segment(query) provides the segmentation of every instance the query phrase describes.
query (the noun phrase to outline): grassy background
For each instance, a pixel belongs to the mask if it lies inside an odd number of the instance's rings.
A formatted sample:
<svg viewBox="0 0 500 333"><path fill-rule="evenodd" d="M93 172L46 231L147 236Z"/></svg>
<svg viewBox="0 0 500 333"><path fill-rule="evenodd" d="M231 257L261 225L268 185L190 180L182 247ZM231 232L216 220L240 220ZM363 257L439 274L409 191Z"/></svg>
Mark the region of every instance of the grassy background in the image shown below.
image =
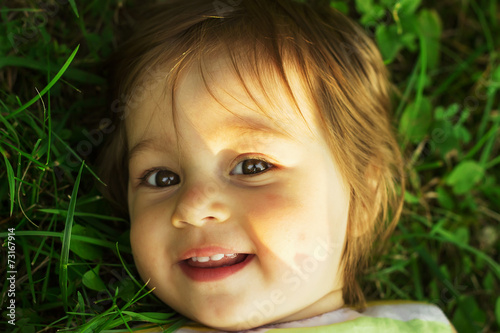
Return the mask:
<svg viewBox="0 0 500 333"><path fill-rule="evenodd" d="M116 26L131 26L131 15L140 1L97 0L89 1L48 0L40 2L25 0L9 0L0 4L0 186L1 291L0 332L51 332L60 329L87 332L111 329L132 321L182 324L183 319L174 315L144 288L132 265L126 220L112 217L110 209L95 189L96 180L92 163L107 134L98 130L98 124L110 110L102 62L116 46ZM377 42L391 71L397 91L394 116L401 146L405 154L409 185L403 217L391 241L390 253L374 262L374 268L362 275L368 299L410 299L432 302L441 307L459 332L500 332L500 269L499 260L500 186L499 168L500 42L499 9L495 0L454 0L432 1L409 0L329 1L334 6L356 19ZM8 228L14 228L16 284L16 327L7 323L8 287L6 271L8 254Z"/></svg>

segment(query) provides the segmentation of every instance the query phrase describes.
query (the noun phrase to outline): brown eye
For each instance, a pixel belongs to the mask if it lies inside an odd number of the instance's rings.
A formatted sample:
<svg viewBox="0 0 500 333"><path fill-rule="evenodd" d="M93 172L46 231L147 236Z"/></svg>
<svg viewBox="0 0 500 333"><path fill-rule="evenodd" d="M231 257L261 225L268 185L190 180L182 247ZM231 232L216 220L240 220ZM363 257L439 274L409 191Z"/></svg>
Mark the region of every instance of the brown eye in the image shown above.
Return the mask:
<svg viewBox="0 0 500 333"><path fill-rule="evenodd" d="M248 159L241 162L235 167L231 173L234 174L245 175L249 175L261 173L266 171L272 167L273 166L269 163L265 161L257 159Z"/></svg>
<svg viewBox="0 0 500 333"><path fill-rule="evenodd" d="M176 174L171 171L167 170L158 170L148 175L147 179L147 183L151 185L151 186L160 187L165 187L175 185L180 183L180 177Z"/></svg>

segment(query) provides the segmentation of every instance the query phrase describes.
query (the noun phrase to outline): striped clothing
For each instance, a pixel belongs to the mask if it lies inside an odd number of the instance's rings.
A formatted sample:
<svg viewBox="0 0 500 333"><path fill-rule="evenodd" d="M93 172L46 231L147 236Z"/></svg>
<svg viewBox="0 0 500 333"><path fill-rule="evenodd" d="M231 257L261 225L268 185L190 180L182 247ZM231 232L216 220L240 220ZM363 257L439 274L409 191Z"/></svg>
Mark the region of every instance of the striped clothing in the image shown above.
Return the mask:
<svg viewBox="0 0 500 333"><path fill-rule="evenodd" d="M404 301L381 301L369 303L365 311L359 312L347 307L306 319L284 323L267 325L245 331L245 333L262 333L266 332L283 333L306 333L313 332L317 333L330 332L340 333L345 332L358 332L362 333L377 332L423 332L427 333L440 332L455 332L445 315L437 306L424 303ZM213 333L219 333L224 331L215 330L195 323L191 323L175 331L177 333L194 333L198 332ZM139 331L146 333L163 332L159 327Z"/></svg>

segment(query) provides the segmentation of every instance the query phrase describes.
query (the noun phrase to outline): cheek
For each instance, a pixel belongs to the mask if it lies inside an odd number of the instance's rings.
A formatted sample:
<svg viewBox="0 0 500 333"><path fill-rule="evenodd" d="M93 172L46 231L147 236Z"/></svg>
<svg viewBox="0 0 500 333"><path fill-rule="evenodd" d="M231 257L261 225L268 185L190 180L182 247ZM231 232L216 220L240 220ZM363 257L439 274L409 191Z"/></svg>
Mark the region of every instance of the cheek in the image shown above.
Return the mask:
<svg viewBox="0 0 500 333"><path fill-rule="evenodd" d="M264 230L277 230L281 238L286 237L291 241L302 241L306 240L313 234L325 232L330 226L328 213L325 196L312 191L294 189L288 186L283 187L267 193L264 192L251 199L248 213L252 224L260 227Z"/></svg>
<svg viewBox="0 0 500 333"><path fill-rule="evenodd" d="M130 241L135 262L142 276L145 277L144 274L149 274L150 270L155 266L157 261L162 259L161 253L163 248L165 247L165 240L163 236L162 227L165 223L161 218L161 214L152 209L144 210L136 209L135 214L131 216L131 222Z"/></svg>
<svg viewBox="0 0 500 333"><path fill-rule="evenodd" d="M273 229L277 229L281 230L281 234L286 231L286 225L290 226L293 222L291 218L297 215L300 206L300 202L293 196L282 191L276 191L269 193L264 190L261 194L254 195L251 199L246 202L250 203L246 207L246 215L251 225L261 232L272 231Z"/></svg>
<svg viewBox="0 0 500 333"><path fill-rule="evenodd" d="M264 215L269 215L270 213L279 214L281 213L286 215L288 211L291 210L294 205L292 201L294 199L285 194L277 193L266 193L258 197L262 198L258 203L257 207L253 207L256 209L256 214L259 212L266 214Z"/></svg>
<svg viewBox="0 0 500 333"><path fill-rule="evenodd" d="M135 234L139 237L145 236L158 237L158 234L164 231L170 221L168 217L172 215L168 209L169 205L164 203L164 201L158 199L154 200L150 198L144 198L141 200L135 200L130 208L131 236Z"/></svg>
<svg viewBox="0 0 500 333"><path fill-rule="evenodd" d="M151 240L148 240L149 234L145 228L137 228L133 223L131 230L130 239L134 261L136 267L142 279L145 281L149 280L153 271L154 262L155 258L152 254L153 253L149 247L152 243Z"/></svg>
<svg viewBox="0 0 500 333"><path fill-rule="evenodd" d="M139 269L147 267L146 263L150 262L149 258L152 257L152 251L150 251L151 247L155 244L154 236L151 232L151 228L142 226L140 222L136 220L132 222L130 234L130 240L133 254L136 265Z"/></svg>
<svg viewBox="0 0 500 333"><path fill-rule="evenodd" d="M140 245L147 245L147 242L144 241L147 240L149 236L149 228L141 226L141 224L136 220L131 222L130 239L131 244L133 251L139 253L142 247L144 247Z"/></svg>
<svg viewBox="0 0 500 333"><path fill-rule="evenodd" d="M245 198L245 203L241 205L244 209L250 230L248 232L260 253L264 254L270 261L275 260L282 261L286 266L301 267L305 263L310 263L319 253L318 264L327 264L337 267L337 263L340 258L345 237L345 231L347 219L348 203L345 192L335 177L327 177L333 173L318 172L313 174L296 174L282 184L266 188Z"/></svg>
<svg viewBox="0 0 500 333"><path fill-rule="evenodd" d="M312 242L321 232L318 231L320 223L314 224L310 222L318 220L318 216L314 216L314 207L310 207L308 202L304 202L304 198L295 191L284 188L280 190L271 191L267 189L247 200L248 204L244 205L247 222L248 234L252 236L253 243L258 244L258 250L274 257L277 257L292 264L294 254L302 252L309 252Z"/></svg>

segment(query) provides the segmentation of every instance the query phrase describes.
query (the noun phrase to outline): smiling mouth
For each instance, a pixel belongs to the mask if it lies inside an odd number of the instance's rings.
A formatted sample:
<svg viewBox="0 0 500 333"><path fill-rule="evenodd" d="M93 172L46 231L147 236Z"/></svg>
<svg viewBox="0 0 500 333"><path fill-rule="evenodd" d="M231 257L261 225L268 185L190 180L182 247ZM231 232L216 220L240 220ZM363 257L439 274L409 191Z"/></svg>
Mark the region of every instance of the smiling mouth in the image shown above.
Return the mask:
<svg viewBox="0 0 500 333"><path fill-rule="evenodd" d="M194 281L201 282L214 282L228 278L243 269L253 261L255 254L241 253L235 253L231 254L216 254L209 257L193 257L180 261L179 266L182 272L189 278Z"/></svg>
<svg viewBox="0 0 500 333"><path fill-rule="evenodd" d="M192 257L183 261L187 264L187 265L191 267L212 269L236 265L242 262L247 258L249 254L241 253L235 253L231 254L216 254L209 257Z"/></svg>

